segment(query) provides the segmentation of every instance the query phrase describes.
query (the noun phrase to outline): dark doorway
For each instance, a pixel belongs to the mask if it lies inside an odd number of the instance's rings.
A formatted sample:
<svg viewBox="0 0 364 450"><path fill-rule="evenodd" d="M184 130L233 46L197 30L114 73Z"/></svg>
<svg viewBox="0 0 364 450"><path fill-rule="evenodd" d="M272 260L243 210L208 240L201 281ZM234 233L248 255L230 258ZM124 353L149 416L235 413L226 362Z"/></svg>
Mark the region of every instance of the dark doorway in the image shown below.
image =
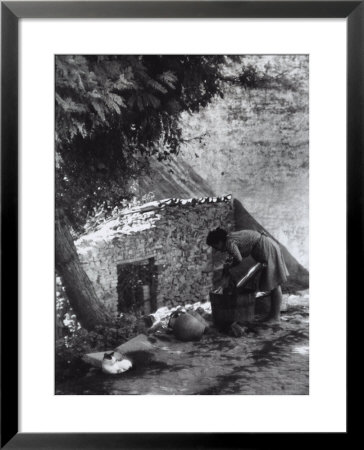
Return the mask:
<svg viewBox="0 0 364 450"><path fill-rule="evenodd" d="M118 285L117 289L118 293L118 308L120 312L131 312L143 314L148 314L154 312L157 308L156 294L157 282L157 268L155 264L154 258L151 258L133 262L117 265Z"/></svg>

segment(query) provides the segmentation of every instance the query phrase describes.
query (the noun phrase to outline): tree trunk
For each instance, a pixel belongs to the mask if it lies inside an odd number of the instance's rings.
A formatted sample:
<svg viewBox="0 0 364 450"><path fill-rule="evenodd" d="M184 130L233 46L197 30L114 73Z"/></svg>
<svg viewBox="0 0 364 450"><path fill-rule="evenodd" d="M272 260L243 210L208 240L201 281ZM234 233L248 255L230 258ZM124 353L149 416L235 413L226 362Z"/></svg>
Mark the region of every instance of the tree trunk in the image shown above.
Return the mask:
<svg viewBox="0 0 364 450"><path fill-rule="evenodd" d="M70 231L70 226L64 215L60 212L56 210L55 236L56 244L56 255L55 260L56 269L61 277L71 306L75 312L78 320L82 326L87 329L93 329L96 325L108 323L112 318L104 306L100 301L90 280L81 265Z"/></svg>

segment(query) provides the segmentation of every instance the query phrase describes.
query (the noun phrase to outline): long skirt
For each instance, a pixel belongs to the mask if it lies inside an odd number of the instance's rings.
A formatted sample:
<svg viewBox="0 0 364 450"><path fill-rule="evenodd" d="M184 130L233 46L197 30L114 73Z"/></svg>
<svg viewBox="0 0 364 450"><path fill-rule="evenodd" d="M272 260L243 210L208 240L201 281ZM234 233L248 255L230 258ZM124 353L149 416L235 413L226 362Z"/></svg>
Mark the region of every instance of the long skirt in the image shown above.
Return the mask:
<svg viewBox="0 0 364 450"><path fill-rule="evenodd" d="M278 243L277 243L268 236L262 235L259 241L253 249L251 255L255 260L262 263L266 263L266 267L261 272L258 286L260 291L267 292L286 282L289 274L285 263L284 258Z"/></svg>

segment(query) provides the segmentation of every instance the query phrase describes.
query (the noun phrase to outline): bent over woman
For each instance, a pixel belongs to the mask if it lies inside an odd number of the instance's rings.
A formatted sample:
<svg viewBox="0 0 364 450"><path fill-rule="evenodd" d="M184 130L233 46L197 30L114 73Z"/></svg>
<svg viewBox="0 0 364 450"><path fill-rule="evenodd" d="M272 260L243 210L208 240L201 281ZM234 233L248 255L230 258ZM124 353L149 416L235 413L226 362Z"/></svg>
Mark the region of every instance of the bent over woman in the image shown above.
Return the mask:
<svg viewBox="0 0 364 450"><path fill-rule="evenodd" d="M287 281L288 271L279 245L272 239L268 236L253 230L243 230L227 233L227 231L221 228L217 228L209 232L206 243L215 249L223 252L226 251L233 257L235 263L241 263L243 258L250 255L258 262L265 264L259 280L259 291L271 292L271 304L270 311L265 320L272 322L280 321L280 308L282 300L282 294L281 285Z"/></svg>

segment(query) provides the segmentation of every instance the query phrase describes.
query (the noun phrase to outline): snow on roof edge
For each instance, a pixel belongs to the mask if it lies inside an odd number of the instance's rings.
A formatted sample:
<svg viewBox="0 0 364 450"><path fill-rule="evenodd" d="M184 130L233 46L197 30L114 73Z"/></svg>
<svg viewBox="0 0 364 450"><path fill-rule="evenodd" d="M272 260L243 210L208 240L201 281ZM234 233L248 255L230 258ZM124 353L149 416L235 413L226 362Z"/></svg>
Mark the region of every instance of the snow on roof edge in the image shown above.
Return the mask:
<svg viewBox="0 0 364 450"><path fill-rule="evenodd" d="M192 198L185 199L175 198L168 198L156 201L149 202L126 210L121 210L119 214L123 215L146 212L164 208L164 207L168 206L172 207L177 206L194 206L198 204L204 204L224 202L229 202L232 198L232 194L228 194L226 195L213 197L209 196L208 197Z"/></svg>

